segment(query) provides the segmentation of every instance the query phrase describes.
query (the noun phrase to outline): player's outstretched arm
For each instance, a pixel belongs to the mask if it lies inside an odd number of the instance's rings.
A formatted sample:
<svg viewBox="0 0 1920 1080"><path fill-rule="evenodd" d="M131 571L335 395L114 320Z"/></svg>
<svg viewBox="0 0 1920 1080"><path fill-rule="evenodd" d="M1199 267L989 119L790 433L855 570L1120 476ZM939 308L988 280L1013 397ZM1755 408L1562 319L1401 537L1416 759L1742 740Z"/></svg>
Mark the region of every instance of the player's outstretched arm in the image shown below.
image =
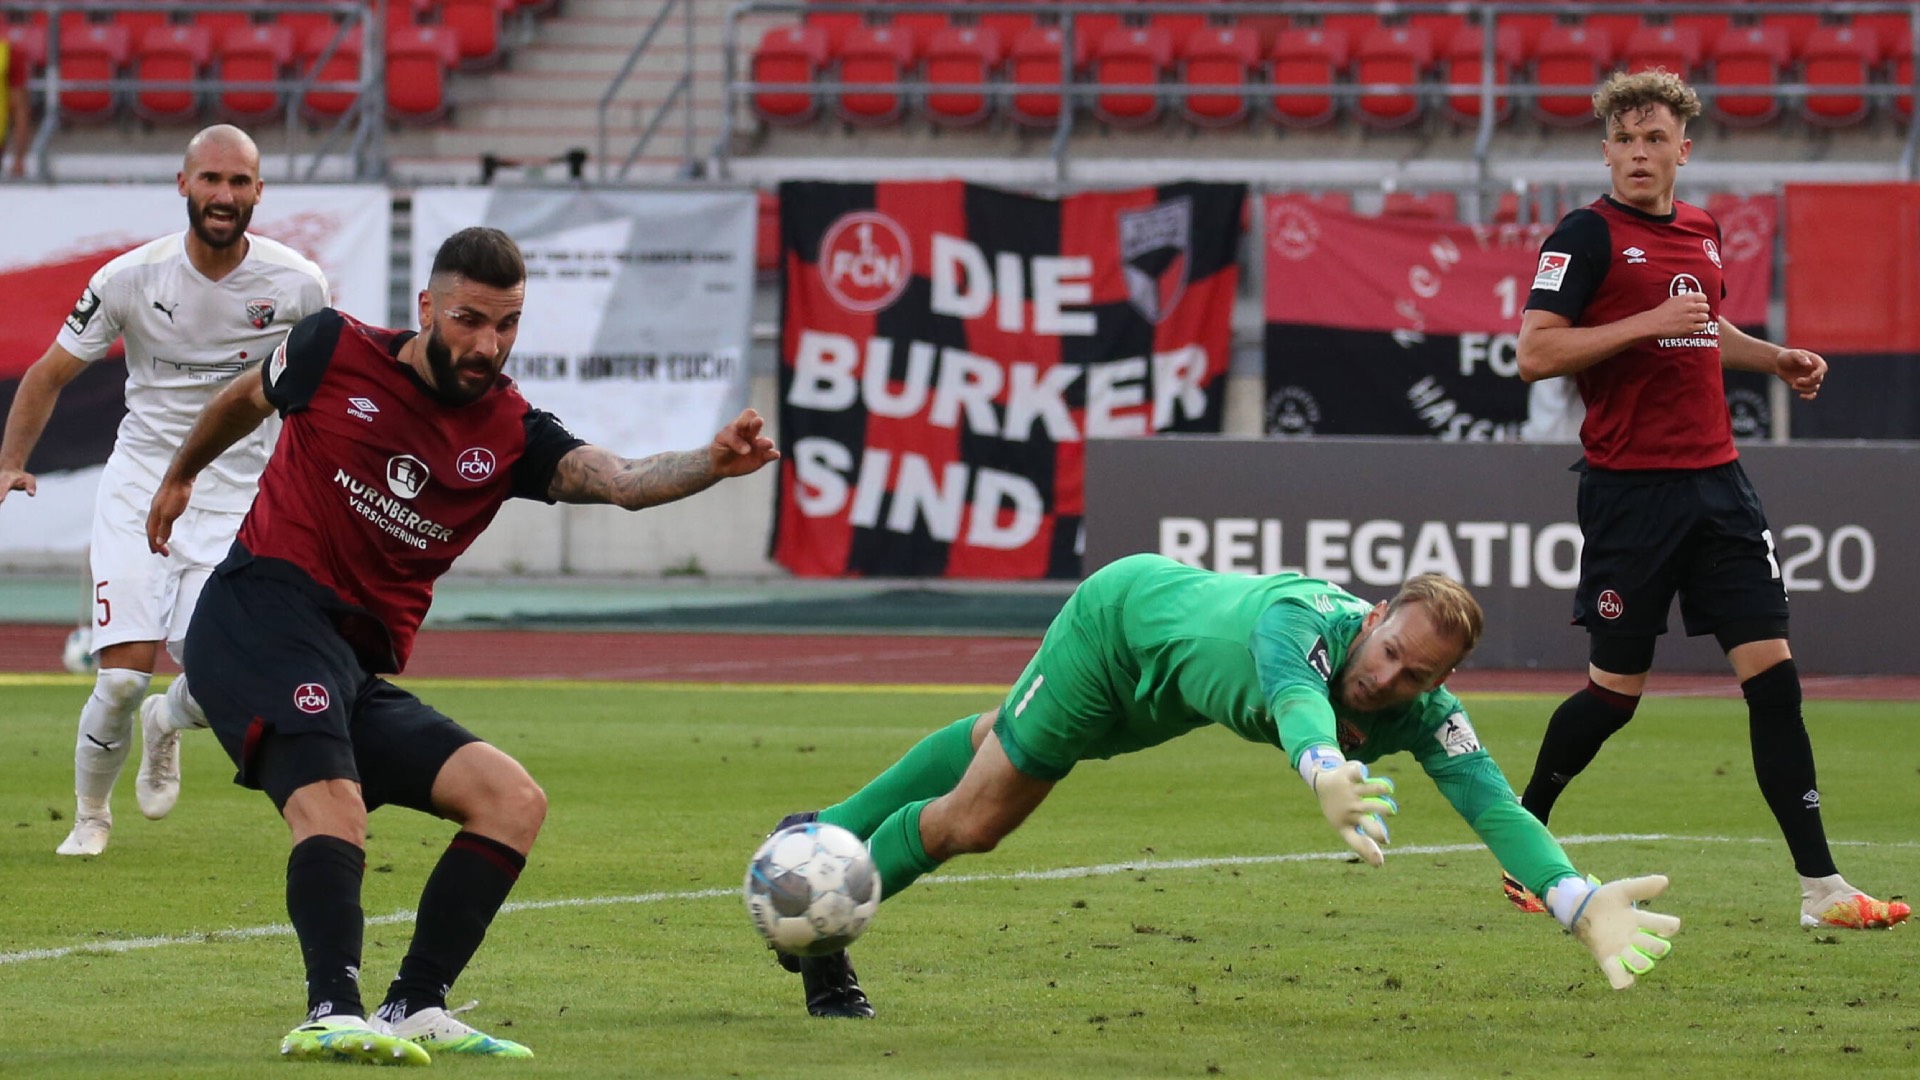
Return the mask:
<svg viewBox="0 0 1920 1080"><path fill-rule="evenodd" d="M1650 875L1601 884L1594 880L1569 876L1552 886L1545 897L1550 911L1592 953L1615 990L1631 987L1636 977L1650 972L1672 949L1669 939L1682 927L1678 917L1638 909L1637 902L1653 899L1666 889L1669 880L1663 875Z"/></svg>
<svg viewBox="0 0 1920 1080"><path fill-rule="evenodd" d="M201 471L242 438L253 431L276 409L266 397L263 376L256 370L234 379L207 403L171 461L151 504L147 527L150 551L167 556L172 525L187 508L195 480Z"/></svg>
<svg viewBox="0 0 1920 1080"><path fill-rule="evenodd" d="M1384 864L1384 856L1379 845L1390 841L1383 817L1397 813L1397 803L1391 798L1394 788L1393 781L1383 777L1370 779L1363 763L1345 760L1341 754L1328 747L1316 746L1308 750L1300 760L1299 770L1312 789L1328 822L1345 843L1376 869Z"/></svg>
<svg viewBox="0 0 1920 1080"><path fill-rule="evenodd" d="M4 434L0 439L0 502L12 491L21 490L31 497L37 493L37 479L25 469L26 461L37 444L62 389L85 369L87 364L55 343L24 373L8 413Z"/></svg>
<svg viewBox="0 0 1920 1080"><path fill-rule="evenodd" d="M753 409L745 410L721 430L707 447L697 450L659 453L642 459L627 459L598 446L579 445L560 459L547 493L557 501L572 503L611 504L632 511L663 504L701 492L722 479L750 474L780 456L771 439L763 436L764 418Z"/></svg>

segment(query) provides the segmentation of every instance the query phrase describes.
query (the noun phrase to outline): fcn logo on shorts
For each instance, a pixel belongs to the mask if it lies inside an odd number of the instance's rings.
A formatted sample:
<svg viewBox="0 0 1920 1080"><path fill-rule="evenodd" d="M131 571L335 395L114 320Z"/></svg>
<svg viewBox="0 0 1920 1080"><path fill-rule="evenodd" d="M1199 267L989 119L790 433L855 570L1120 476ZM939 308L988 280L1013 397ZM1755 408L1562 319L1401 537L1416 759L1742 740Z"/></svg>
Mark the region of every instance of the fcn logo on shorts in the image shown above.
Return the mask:
<svg viewBox="0 0 1920 1080"><path fill-rule="evenodd" d="M1613 620L1622 616L1624 612L1624 602L1618 593L1613 590L1609 589L1601 592L1596 601L1596 610L1604 619Z"/></svg>
<svg viewBox="0 0 1920 1080"><path fill-rule="evenodd" d="M330 697L326 688L321 684L308 683L298 686L294 693L294 704L302 713L317 714L325 711L330 706Z"/></svg>

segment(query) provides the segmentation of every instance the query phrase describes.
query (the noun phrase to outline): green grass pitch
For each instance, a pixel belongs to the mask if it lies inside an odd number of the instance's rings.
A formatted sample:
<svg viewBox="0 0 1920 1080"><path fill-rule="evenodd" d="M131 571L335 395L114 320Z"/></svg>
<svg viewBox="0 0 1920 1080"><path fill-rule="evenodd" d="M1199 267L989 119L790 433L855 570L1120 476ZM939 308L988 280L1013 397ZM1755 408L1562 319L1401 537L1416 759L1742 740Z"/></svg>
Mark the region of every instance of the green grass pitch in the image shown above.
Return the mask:
<svg viewBox="0 0 1920 1080"><path fill-rule="evenodd" d="M1854 934L1801 931L1790 862L1751 778L1743 707L1736 700L1651 699L1561 802L1555 827L1580 869L1608 878L1664 871L1674 886L1657 906L1686 920L1672 957L1631 991L1613 993L1583 949L1547 918L1514 913L1498 894L1496 867L1408 757L1384 763L1402 798L1384 871L1341 860L1311 798L1277 752L1210 730L1128 759L1082 766L1000 851L952 864L886 906L853 954L880 1014L874 1022L813 1021L750 927L736 894L748 854L780 814L837 800L937 725L994 703L995 693L901 688L680 687L418 681L415 691L523 761L550 794L550 822L512 899L452 1000L480 999L475 1025L534 1047L532 1063L437 1060L434 1068L522 1077L1362 1076L1367 1077L1920 1076L1920 927ZM284 926L285 831L264 797L231 785L231 767L205 732L186 737L184 797L169 820L143 820L123 775L112 848L97 860L55 858L71 812L71 751L81 680L5 676L0 690L0 1077L255 1077L327 1067L280 1063L274 1048L305 1002L296 946ZM1809 707L1828 825L1844 873L1880 896L1908 893L1920 879L1914 792L1920 785L1920 706L1817 702ZM409 912L452 827L392 808L373 816L367 882L366 997L377 1002L410 936ZM1487 695L1467 701L1480 735L1517 783L1529 771L1551 700Z"/></svg>

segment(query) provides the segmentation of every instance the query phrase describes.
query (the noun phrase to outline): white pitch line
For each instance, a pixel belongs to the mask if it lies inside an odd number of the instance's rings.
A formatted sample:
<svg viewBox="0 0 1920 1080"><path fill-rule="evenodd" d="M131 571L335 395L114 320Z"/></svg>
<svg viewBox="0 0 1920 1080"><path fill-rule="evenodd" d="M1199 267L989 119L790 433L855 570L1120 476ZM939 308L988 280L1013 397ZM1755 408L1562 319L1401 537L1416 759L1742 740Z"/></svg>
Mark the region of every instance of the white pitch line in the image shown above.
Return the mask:
<svg viewBox="0 0 1920 1080"><path fill-rule="evenodd" d="M937 885L1091 878L1135 872L1352 860L1350 853L1331 851L1168 860L1143 860L1041 870L975 874L943 874L926 879L925 885ZM293 935L289 924L270 925L167 936L156 936L0 953L0 966L77 955L117 954L179 945L212 944ZM637 905L738 896L738 888L714 888L698 890L507 902L500 913L570 908ZM1656 833L1643 833L1579 835L1559 838L1563 846L1643 842L1741 844L1779 843L1777 839L1687 835ZM1485 850L1479 843L1389 847L1388 854L1397 857L1446 854ZM367 927L412 923L416 912L406 910L368 918ZM1900 848L1920 848L1920 842L1829 841L1834 846Z"/></svg>

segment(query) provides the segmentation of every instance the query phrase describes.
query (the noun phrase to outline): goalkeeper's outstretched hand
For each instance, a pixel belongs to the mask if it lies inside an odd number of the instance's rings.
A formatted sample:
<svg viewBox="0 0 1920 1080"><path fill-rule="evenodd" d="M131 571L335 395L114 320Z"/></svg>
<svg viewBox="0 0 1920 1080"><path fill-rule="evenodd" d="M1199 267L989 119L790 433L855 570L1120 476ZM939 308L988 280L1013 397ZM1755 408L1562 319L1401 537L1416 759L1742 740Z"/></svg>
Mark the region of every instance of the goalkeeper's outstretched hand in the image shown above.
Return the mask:
<svg viewBox="0 0 1920 1080"><path fill-rule="evenodd" d="M1336 754L1310 754L1301 761L1302 776L1310 783L1328 822L1347 845L1376 869L1384 864L1384 856L1379 845L1389 843L1389 836L1383 818L1397 813L1397 804L1391 797L1394 790L1393 782L1385 777L1369 779L1365 765L1355 761L1344 761Z"/></svg>
<svg viewBox="0 0 1920 1080"><path fill-rule="evenodd" d="M1677 917L1639 909L1636 903L1654 898L1667 889L1668 879L1664 875L1650 875L1600 884L1593 879L1565 878L1548 890L1547 903L1554 915L1592 953L1616 991L1632 986L1637 976L1648 974L1672 949L1669 938L1680 930L1681 922Z"/></svg>

